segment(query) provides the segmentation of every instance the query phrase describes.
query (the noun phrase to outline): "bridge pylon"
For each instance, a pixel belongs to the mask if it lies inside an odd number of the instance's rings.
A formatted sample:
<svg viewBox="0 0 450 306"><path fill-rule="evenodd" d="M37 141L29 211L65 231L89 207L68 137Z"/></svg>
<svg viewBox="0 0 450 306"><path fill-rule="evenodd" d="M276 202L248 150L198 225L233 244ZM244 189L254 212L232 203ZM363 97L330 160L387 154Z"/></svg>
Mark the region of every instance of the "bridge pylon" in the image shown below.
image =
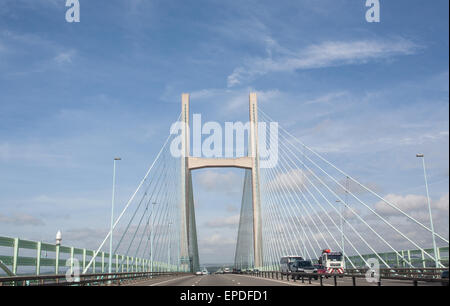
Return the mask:
<svg viewBox="0 0 450 306"><path fill-rule="evenodd" d="M184 155L181 159L181 189L182 194L181 213L181 228L183 240L181 243L181 258L189 258L189 268L192 272L199 271L199 260L196 225L191 171L204 168L222 168L227 167L251 170L252 193L253 233L254 267L259 268L263 266L262 235L262 229L260 195L260 173L258 147L258 116L257 97L256 93L250 93L249 98L249 117L250 121L249 136L249 148L247 157L235 158L202 158L190 156L190 129L189 110L190 98L189 94L183 93L182 100L181 122L183 123L182 136L182 151Z"/></svg>

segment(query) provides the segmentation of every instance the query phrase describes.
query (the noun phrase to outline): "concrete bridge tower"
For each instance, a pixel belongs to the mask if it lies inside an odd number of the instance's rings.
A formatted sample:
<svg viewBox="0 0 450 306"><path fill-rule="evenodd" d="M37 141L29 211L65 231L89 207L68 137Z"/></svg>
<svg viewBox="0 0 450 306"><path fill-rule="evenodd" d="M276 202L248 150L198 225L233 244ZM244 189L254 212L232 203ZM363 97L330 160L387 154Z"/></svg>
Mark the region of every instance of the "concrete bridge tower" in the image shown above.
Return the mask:
<svg viewBox="0 0 450 306"><path fill-rule="evenodd" d="M252 191L253 233L254 264L256 268L263 267L262 238L261 207L260 202L260 185L258 142L258 116L257 97L256 93L250 93L249 100L249 115L250 123L248 156L237 158L212 158L190 157L190 137L189 94L182 94L182 103L181 120L184 125L182 132L182 151L184 154L181 159L181 186L182 190L181 217L181 228L182 235L181 250L181 261L182 266L187 267L193 272L200 270L199 262L194 203L193 195L191 171L204 168L221 168L228 167L246 169L251 170Z"/></svg>

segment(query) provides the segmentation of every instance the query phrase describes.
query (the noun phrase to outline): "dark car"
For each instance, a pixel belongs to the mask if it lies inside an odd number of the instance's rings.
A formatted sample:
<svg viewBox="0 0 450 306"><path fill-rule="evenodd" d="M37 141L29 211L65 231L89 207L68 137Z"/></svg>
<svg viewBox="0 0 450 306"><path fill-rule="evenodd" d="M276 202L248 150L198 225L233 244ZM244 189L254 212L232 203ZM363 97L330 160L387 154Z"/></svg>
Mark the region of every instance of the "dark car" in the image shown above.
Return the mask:
<svg viewBox="0 0 450 306"><path fill-rule="evenodd" d="M449 284L449 270L445 270L447 271L443 271L441 275L441 279L443 280L442 283L443 286L448 286ZM447 281L444 281L445 280Z"/></svg>
<svg viewBox="0 0 450 306"><path fill-rule="evenodd" d="M318 274L317 276L318 269L308 260L300 260L302 261L297 261L293 266L294 271L297 272L301 273L308 274L308 276L311 275L311 277L317 280L318 278ZM302 276L298 275L297 274L297 279L298 279Z"/></svg>

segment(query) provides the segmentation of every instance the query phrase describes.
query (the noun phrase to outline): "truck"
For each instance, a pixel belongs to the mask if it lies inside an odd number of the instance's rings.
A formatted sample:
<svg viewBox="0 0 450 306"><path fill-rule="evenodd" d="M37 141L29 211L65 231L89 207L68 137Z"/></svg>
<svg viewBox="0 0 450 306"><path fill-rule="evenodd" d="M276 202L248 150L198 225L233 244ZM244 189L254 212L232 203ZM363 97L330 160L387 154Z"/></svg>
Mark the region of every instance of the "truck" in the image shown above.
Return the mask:
<svg viewBox="0 0 450 306"><path fill-rule="evenodd" d="M344 272L344 260L342 252L333 252L329 249L325 249L324 251L323 249L320 257L318 261L319 262L318 273L321 274L343 274Z"/></svg>

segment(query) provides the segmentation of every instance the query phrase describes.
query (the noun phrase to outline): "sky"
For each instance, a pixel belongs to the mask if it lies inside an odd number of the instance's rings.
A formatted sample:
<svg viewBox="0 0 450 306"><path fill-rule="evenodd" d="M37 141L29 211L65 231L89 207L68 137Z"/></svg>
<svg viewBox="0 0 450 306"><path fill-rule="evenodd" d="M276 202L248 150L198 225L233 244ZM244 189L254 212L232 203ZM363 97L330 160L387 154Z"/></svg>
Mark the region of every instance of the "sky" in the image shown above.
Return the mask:
<svg viewBox="0 0 450 306"><path fill-rule="evenodd" d="M111 196L112 159L116 156L122 157L117 171L117 202L123 206L157 154L180 110L180 94L186 92L191 93L191 113L201 113L204 121L248 121L248 92L257 91L261 109L289 131L343 169L368 184L375 184L382 194L400 202L414 198L423 209L424 183L421 162L414 156L419 152L426 154L431 197L435 208L437 229L448 234L449 120L449 21L447 0L411 0L381 1L381 23L368 23L365 19L366 8L363 0L319 0L243 1L81 0L81 23L67 23L65 0L0 0L0 235L34 240L53 241L57 230L62 230L64 244L94 249L101 241L108 227ZM201 262L206 263L233 262L244 171L210 169L194 172L193 179Z"/></svg>

